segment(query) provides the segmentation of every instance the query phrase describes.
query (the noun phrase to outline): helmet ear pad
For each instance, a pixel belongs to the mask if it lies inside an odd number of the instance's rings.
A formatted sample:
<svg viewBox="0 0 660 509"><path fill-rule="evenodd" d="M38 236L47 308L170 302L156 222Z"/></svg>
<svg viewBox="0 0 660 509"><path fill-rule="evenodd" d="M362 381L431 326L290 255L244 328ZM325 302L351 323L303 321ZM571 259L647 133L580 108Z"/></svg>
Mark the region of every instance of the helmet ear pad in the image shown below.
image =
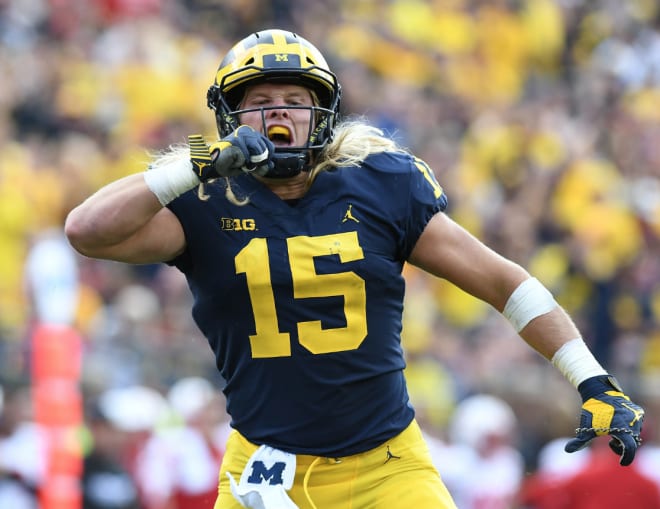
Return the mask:
<svg viewBox="0 0 660 509"><path fill-rule="evenodd" d="M207 94L207 106L214 111L215 115L218 132L220 138L227 136L239 127L240 123L237 115L232 115L232 112L236 110L240 101L240 96L236 103L236 107L230 107L227 103L225 96L221 95L221 90L218 85L214 84L209 87Z"/></svg>

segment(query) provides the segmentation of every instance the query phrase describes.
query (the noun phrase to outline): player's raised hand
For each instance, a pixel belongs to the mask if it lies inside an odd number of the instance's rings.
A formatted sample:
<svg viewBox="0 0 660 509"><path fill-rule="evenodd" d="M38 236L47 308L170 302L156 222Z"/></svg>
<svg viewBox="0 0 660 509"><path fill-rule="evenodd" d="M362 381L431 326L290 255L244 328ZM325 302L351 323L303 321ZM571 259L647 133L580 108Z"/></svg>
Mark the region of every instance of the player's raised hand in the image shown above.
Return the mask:
<svg viewBox="0 0 660 509"><path fill-rule="evenodd" d="M241 125L234 132L209 146L205 142L201 135L190 135L188 139L190 146L191 160L195 173L202 182L213 178L233 176L246 172L253 172L258 175L264 175L273 166L272 157L275 149L271 141L266 137L249 126Z"/></svg>
<svg viewBox="0 0 660 509"><path fill-rule="evenodd" d="M583 403L581 413L580 426L576 431L576 437L566 444L565 450L570 453L584 448L592 440L598 436L608 435L612 437L609 443L610 448L620 457L620 464L624 466L630 465L634 459L637 448L642 444L640 435L644 417L644 410L638 405L632 402L629 397L625 395L614 377L602 375L589 378L581 383L578 387Z"/></svg>

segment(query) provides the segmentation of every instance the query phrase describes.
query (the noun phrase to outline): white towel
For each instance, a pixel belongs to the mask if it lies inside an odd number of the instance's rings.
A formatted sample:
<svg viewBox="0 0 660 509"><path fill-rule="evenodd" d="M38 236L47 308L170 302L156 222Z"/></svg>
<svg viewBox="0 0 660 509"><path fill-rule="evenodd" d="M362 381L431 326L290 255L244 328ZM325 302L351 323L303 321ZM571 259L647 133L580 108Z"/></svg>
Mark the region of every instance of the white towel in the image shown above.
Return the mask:
<svg viewBox="0 0 660 509"><path fill-rule="evenodd" d="M238 485L230 473L226 472L230 482L231 492L243 507L250 509L299 509L285 492L292 487L296 468L296 456L262 444L250 458L245 467Z"/></svg>

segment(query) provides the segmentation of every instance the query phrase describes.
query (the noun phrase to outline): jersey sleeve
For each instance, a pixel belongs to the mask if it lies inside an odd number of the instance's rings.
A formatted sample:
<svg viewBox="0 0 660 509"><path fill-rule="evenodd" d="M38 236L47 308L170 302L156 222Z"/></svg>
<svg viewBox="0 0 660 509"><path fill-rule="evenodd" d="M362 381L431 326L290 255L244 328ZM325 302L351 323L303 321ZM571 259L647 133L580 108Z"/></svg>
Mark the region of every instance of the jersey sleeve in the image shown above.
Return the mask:
<svg viewBox="0 0 660 509"><path fill-rule="evenodd" d="M403 240L402 251L404 259L408 258L416 243L431 218L439 212L446 210L448 201L443 189L438 182L431 168L422 160L412 156L410 160L411 166L408 209L403 227L405 232Z"/></svg>
<svg viewBox="0 0 660 509"><path fill-rule="evenodd" d="M167 208L176 215L183 228L187 238L197 226L194 219L196 215L198 218L201 214L190 211L197 211L202 204L197 195L197 189L186 192L167 204ZM175 267L185 274L192 269L192 257L186 242L186 247L183 252L171 260L165 261L166 264Z"/></svg>

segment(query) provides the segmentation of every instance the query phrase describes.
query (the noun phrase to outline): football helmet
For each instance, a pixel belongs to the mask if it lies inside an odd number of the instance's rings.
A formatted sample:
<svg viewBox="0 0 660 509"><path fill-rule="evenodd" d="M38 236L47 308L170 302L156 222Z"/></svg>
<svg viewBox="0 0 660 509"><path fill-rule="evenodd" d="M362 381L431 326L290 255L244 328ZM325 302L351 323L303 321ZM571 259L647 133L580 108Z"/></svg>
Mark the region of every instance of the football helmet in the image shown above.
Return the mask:
<svg viewBox="0 0 660 509"><path fill-rule="evenodd" d="M219 65L214 82L207 91L207 104L215 113L220 138L227 136L240 125L239 115L256 109L240 109L240 103L248 87L262 83L282 83L300 85L313 91L315 106L288 106L288 108L303 108L311 110L309 136L304 145L292 147L277 147L273 157L274 167L265 176L278 178L289 177L310 169L313 154L318 152L332 139L336 122L338 118L341 93L341 87L320 51L308 41L294 33L276 29L270 29L251 34L232 47ZM270 109L282 109L278 106L259 108L264 124L262 132L266 133L265 122L265 112Z"/></svg>

